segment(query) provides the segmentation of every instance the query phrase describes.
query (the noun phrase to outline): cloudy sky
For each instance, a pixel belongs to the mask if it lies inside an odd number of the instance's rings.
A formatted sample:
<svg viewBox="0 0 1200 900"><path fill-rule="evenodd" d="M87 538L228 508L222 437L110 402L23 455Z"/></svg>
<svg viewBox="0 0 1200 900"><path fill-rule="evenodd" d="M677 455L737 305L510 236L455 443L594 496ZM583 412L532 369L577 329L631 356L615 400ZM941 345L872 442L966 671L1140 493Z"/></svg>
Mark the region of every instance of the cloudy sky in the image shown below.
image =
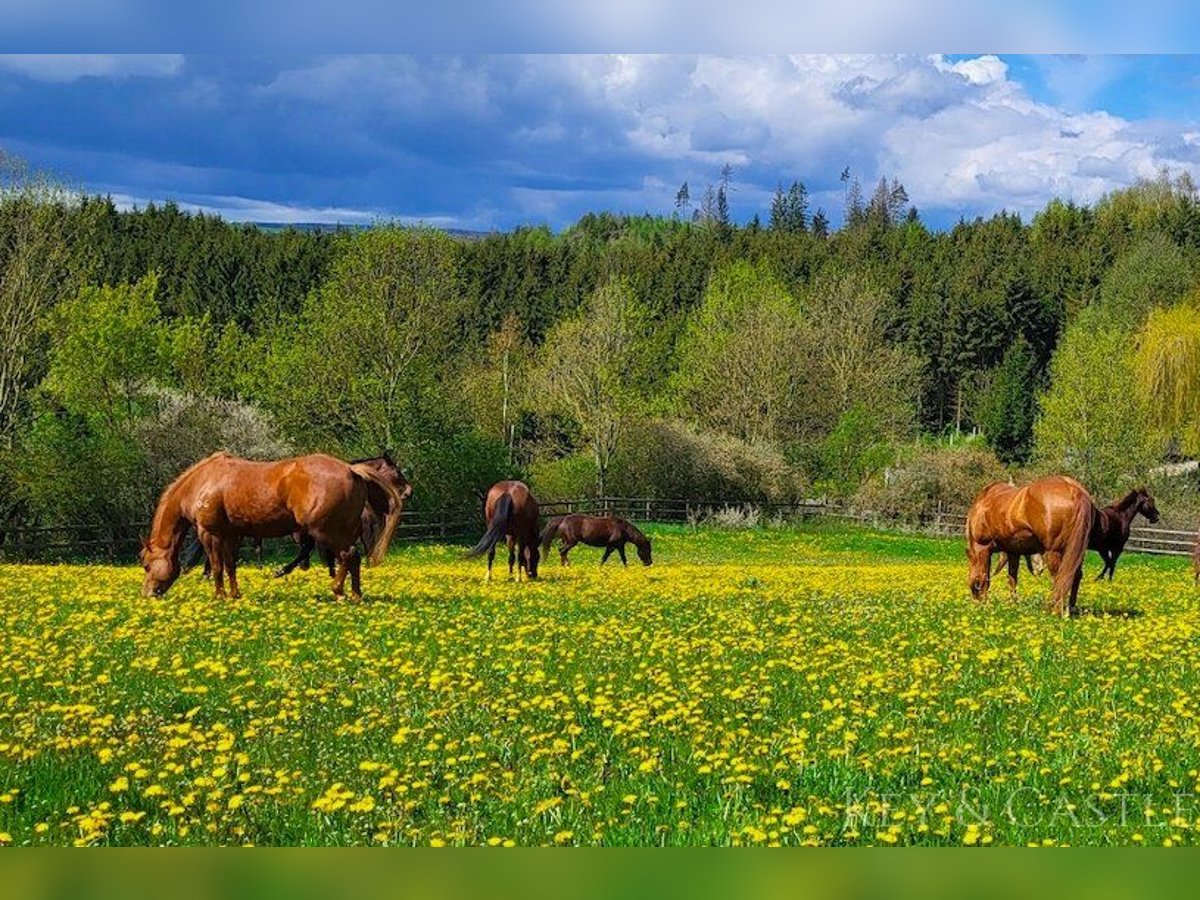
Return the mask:
<svg viewBox="0 0 1200 900"><path fill-rule="evenodd" d="M1029 215L1054 195L1085 202L1167 167L1200 171L1200 57L1172 56L546 56L43 56L0 56L0 148L91 192L108 193L122 206L172 199L187 207L218 211L231 220L353 222L399 219L467 229L504 229L528 223L563 227L588 210L669 213L680 182L688 181L695 197L727 162L734 170L733 214L742 221L766 209L776 183L802 179L838 224L844 191L838 176L847 165L868 185L882 176L900 178L926 221L941 228L962 217L1008 209Z"/></svg>

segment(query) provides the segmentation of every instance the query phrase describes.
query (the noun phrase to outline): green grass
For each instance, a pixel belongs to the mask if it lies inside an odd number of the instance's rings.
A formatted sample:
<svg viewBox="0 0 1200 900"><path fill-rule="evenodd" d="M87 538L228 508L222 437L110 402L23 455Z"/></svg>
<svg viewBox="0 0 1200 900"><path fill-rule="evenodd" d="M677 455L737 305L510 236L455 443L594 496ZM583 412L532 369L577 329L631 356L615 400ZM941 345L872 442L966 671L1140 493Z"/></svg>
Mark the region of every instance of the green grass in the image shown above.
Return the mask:
<svg viewBox="0 0 1200 900"><path fill-rule="evenodd" d="M1080 601L1088 614L1064 622L1044 612L1049 583L1022 572L1022 596L1014 602L1000 583L986 605L968 600L962 540L823 526L745 531L653 527L655 566L597 566L599 551L576 547L569 570L548 559L538 583L483 582L483 561L465 561L460 546L407 546L364 574L366 604L333 603L317 570L276 581L256 565L243 566L243 601L217 603L197 572L186 575L164 599L142 600L134 566L0 566L0 610L7 638L0 652L0 841L16 844L355 844L359 843L842 844L1194 843L1200 761L1196 671L1200 658L1200 607L1187 560L1126 555L1112 584L1085 584Z"/></svg>

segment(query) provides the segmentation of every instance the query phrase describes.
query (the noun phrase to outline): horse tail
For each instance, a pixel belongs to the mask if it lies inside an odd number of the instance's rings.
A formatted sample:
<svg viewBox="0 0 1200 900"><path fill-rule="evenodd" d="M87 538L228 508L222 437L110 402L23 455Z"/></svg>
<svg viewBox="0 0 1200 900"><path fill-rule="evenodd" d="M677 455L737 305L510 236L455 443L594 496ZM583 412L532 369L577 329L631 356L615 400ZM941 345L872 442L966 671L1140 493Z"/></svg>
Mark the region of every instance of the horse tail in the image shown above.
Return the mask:
<svg viewBox="0 0 1200 900"><path fill-rule="evenodd" d="M487 530L477 545L466 554L468 558L478 556L494 548L505 536L512 513L512 499L510 494L504 493L498 500L492 520Z"/></svg>
<svg viewBox="0 0 1200 900"><path fill-rule="evenodd" d="M403 512L404 499L391 481L366 464L352 464L350 467L353 473L363 481L367 489L367 504L378 520L383 522L382 528L374 529L371 535L364 535L364 541L368 541L367 547L368 561L372 566L382 562Z"/></svg>
<svg viewBox="0 0 1200 900"><path fill-rule="evenodd" d="M1074 503L1069 522L1069 532L1055 579L1055 593L1062 603L1070 596L1076 575L1081 569L1088 546L1094 515L1094 506L1089 495L1081 489Z"/></svg>
<svg viewBox="0 0 1200 900"><path fill-rule="evenodd" d="M543 553L549 553L551 545L557 534L564 517L558 516L550 519L540 535L540 541Z"/></svg>

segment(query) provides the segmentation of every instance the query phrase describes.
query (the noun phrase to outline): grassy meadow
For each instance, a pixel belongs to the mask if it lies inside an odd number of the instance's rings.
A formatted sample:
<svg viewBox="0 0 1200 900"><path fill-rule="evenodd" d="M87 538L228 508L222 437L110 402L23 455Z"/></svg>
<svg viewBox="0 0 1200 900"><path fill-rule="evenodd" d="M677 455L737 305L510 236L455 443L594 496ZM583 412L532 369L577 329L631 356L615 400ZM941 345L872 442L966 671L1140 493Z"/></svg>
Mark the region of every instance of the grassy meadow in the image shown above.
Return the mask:
<svg viewBox="0 0 1200 900"><path fill-rule="evenodd" d="M829 528L728 531L653 528L655 566L598 566L599 551L578 547L565 570L552 553L538 582L484 581L482 560L463 560L461 546L403 547L364 575L364 604L327 602L327 579L315 570L272 581L267 568L243 564L243 600L217 602L197 570L185 575L164 599L142 599L137 567L0 565L0 844L742 845L775 844L1192 844L1200 826L1200 600L1186 560L1125 556L1112 584L1084 584L1081 617L1065 622L1044 611L1050 581L1022 572L1022 596L1011 601L1001 578L987 605L968 600L962 541Z"/></svg>

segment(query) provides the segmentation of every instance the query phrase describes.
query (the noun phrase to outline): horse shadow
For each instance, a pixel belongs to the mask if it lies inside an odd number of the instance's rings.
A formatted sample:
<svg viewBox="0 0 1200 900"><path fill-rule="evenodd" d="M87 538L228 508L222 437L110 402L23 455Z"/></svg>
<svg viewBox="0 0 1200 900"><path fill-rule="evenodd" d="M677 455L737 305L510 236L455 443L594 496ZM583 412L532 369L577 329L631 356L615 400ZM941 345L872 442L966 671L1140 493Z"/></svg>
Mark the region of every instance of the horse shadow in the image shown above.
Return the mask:
<svg viewBox="0 0 1200 900"><path fill-rule="evenodd" d="M1083 606L1076 606L1073 617L1091 616L1107 618L1136 619L1144 616L1144 611L1138 608L1128 607L1113 607Z"/></svg>

